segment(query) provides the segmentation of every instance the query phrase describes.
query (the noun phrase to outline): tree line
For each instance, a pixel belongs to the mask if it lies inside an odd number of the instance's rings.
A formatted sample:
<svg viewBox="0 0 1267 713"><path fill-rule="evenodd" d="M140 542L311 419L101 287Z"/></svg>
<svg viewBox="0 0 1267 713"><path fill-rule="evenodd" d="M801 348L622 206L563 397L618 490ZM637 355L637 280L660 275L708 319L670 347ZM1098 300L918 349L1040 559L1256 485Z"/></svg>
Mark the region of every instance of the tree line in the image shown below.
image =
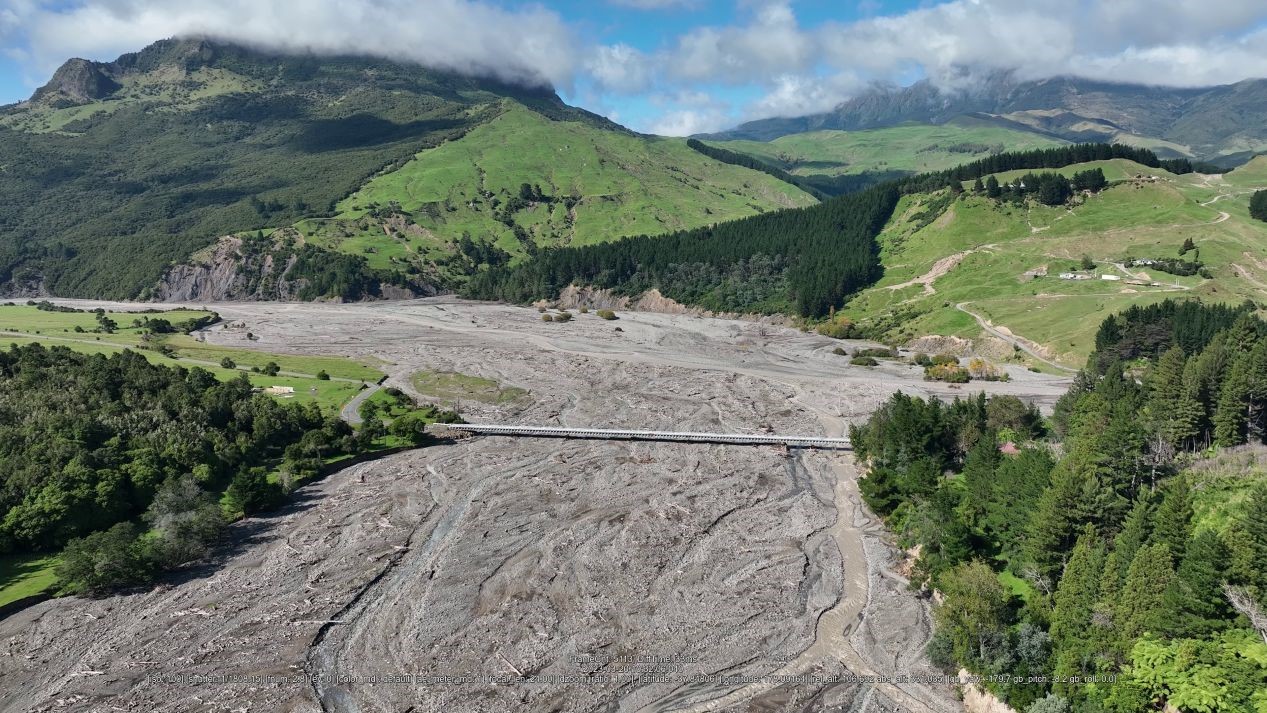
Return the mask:
<svg viewBox="0 0 1267 713"><path fill-rule="evenodd" d="M277 507L293 485L317 474L328 457L370 451L386 429L378 420L357 432L336 417L324 415L316 404L282 403L255 391L245 374L220 382L206 369L157 366L130 349L107 357L34 344L0 351L0 553L64 552L60 574L65 590L93 592L145 581L159 571L206 554L228 520ZM422 424L415 418L392 423L393 433L411 442L424 442Z"/></svg>
<svg viewBox="0 0 1267 713"><path fill-rule="evenodd" d="M1241 491L1218 519L1198 515L1199 494L1209 486L1197 452L1211 442L1223 447L1266 440L1262 416L1267 410L1267 328L1249 312L1193 302L1135 309L1107 321L1096 344L1109 352L1093 356L1047 422L1011 397L977 398L944 403L897 394L851 434L857 455L871 465L860 486L864 499L910 545L920 545L912 586L938 589L945 598L935 609L937 629L928 654L940 666L1040 679L986 684L1015 708L1030 713L1055 711L1130 712L1172 706L1182 710L1257 711L1267 686L1267 515L1267 480L1238 472L1229 486ZM1022 445L1015 456L999 451L1003 441ZM1124 349L1146 361L1123 362Z"/></svg>
<svg viewBox="0 0 1267 713"><path fill-rule="evenodd" d="M752 156L707 144L691 137L687 142L687 146L704 155L721 162L763 172L781 181L797 187L813 196L820 201L826 200L829 196L802 178L770 165Z"/></svg>
<svg viewBox="0 0 1267 713"><path fill-rule="evenodd" d="M1156 166L1160 162L1149 150L1119 145L1087 144L995 155L955 169L899 179L803 208L790 209L660 236L641 235L596 245L547 249L517 265L490 265L478 272L463 289L467 297L523 302L552 297L571 284L589 285L631 294L654 288L677 301L724 311L770 312L787 311L811 318L823 317L856 292L874 283L882 274L876 237L890 218L900 195L961 187L963 181L976 179L992 172L1020 169L1055 168L1086 161L1125 158ZM1093 172L1079 180L1093 184L1097 180Z"/></svg>

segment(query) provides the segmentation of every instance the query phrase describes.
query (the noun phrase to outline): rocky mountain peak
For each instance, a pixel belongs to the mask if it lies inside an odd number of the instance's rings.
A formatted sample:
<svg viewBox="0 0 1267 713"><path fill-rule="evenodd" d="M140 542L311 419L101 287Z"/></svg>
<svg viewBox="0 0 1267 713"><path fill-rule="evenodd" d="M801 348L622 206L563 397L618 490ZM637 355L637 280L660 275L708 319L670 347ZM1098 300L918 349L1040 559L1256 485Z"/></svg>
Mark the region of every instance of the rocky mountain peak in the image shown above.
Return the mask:
<svg viewBox="0 0 1267 713"><path fill-rule="evenodd" d="M31 99L35 102L66 106L85 103L107 97L122 87L110 74L108 65L77 58L66 61L55 73L49 83L37 90Z"/></svg>

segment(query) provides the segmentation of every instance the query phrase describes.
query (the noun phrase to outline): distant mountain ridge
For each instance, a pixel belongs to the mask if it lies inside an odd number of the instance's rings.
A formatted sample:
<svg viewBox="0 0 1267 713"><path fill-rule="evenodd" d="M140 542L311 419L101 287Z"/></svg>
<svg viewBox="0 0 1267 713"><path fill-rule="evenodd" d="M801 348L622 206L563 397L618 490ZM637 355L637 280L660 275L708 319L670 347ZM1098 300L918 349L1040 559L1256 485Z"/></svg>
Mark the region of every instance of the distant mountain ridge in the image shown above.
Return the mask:
<svg viewBox="0 0 1267 713"><path fill-rule="evenodd" d="M1018 81L1011 72L997 73L963 91L943 91L926 79L904 88L878 88L848 100L828 112L793 118L772 118L745 123L735 129L699 137L714 140L744 139L766 141L790 134L822 130L852 131L888 127L910 122L940 124L960 116L970 115L1069 141L1124 141L1150 147L1163 156L1185 156L1207 159L1246 157L1267 147L1267 80L1252 79L1229 85L1201 88L1179 88L1106 82L1075 77L1061 77L1029 81Z"/></svg>

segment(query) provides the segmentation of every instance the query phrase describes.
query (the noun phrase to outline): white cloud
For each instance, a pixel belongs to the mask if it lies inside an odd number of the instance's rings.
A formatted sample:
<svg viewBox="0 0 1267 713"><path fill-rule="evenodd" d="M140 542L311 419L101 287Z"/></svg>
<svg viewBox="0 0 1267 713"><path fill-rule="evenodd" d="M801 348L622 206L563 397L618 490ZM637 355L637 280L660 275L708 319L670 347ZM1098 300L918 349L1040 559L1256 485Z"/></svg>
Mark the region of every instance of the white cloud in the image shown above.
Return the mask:
<svg viewBox="0 0 1267 713"><path fill-rule="evenodd" d="M865 83L852 73L843 73L829 78L786 75L776 78L772 86L764 95L747 107L746 114L748 118L787 117L801 116L827 111L838 105L843 97L850 96L864 87Z"/></svg>
<svg viewBox="0 0 1267 713"><path fill-rule="evenodd" d="M861 20L802 25L792 0L737 0L738 18L731 24L697 27L664 39L659 48L637 48L621 40L620 27L605 29L615 37L602 42L584 39L581 28L543 5L506 3L502 0L0 0L0 52L23 63L24 71L45 78L70 55L104 60L170 35L202 34L293 51L358 52L415 60L434 67L524 81L549 82L565 90L579 84L588 104L611 111L630 95L651 98L663 115L646 123L673 133L717 128L741 119L824 111L874 82L899 82L926 75L944 89L969 90L978 76L1002 69L1015 70L1021 79L1068 74L1115 81L1201 86L1267 75L1267 4L1253 0L953 0L886 17L874 0L856 0ZM719 87L743 87L758 97L743 107L722 106L707 97ZM605 0L609 3L651 11L694 7L699 0Z"/></svg>
<svg viewBox="0 0 1267 713"><path fill-rule="evenodd" d="M624 44L596 47L585 62L584 68L600 87L624 94L638 93L646 89L652 81L653 68L648 57L637 49Z"/></svg>
<svg viewBox="0 0 1267 713"><path fill-rule="evenodd" d="M688 136L693 134L713 132L727 127L733 123L733 118L726 112L716 109L674 109L665 113L648 128L651 133L667 136Z"/></svg>
<svg viewBox="0 0 1267 713"><path fill-rule="evenodd" d="M155 40L178 35L203 35L293 51L354 52L414 60L433 67L493 75L510 80L567 85L575 74L577 50L574 34L556 13L536 5L511 11L479 0L222 0L200 3L183 0L81 0L66 9L43 2L23 18L25 38L32 56L48 70L70 56L107 57L135 50Z"/></svg>
<svg viewBox="0 0 1267 713"><path fill-rule="evenodd" d="M1033 78L1070 74L1110 80L1192 85L1225 82L1267 74L1267 55L1250 56L1262 43L1243 48L1244 34L1267 18L1267 7L1257 0L1116 0L1112 2L1051 0L1018 3L1005 0L958 0L896 16L872 18L851 24L828 24L803 38L820 48L820 53L832 66L864 69L880 76L913 66L922 68L932 79L951 81L969 69L1017 69L1020 76Z"/></svg>
<svg viewBox="0 0 1267 713"><path fill-rule="evenodd" d="M773 75L804 70L813 60L813 46L803 41L804 35L787 0L760 5L747 25L735 27L706 27L697 29L679 38L674 48L661 59L661 64L672 77L689 81L723 81L737 83L758 82Z"/></svg>

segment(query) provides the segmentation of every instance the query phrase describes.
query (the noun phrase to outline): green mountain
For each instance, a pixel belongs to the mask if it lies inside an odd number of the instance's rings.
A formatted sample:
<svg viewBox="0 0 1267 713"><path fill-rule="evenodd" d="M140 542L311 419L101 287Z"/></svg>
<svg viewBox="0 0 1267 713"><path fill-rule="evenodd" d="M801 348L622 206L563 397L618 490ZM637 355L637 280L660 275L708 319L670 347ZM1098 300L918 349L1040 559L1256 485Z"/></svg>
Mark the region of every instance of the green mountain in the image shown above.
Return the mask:
<svg viewBox="0 0 1267 713"><path fill-rule="evenodd" d="M627 233L698 225L814 201L810 196L759 172L707 160L678 142L638 136L601 117L567 106L549 88L527 88L431 71L416 65L369 58L282 55L199 39L166 40L107 64L71 59L29 101L0 109L0 290L9 295L46 294L101 297L359 297L384 293L390 285L413 292L438 289L463 278L463 266L445 261L463 246L502 245L509 259L545 244L615 239ZM526 199L517 194L524 183L531 185ZM476 178L457 180L464 169Z"/></svg>
<svg viewBox="0 0 1267 713"><path fill-rule="evenodd" d="M760 173L720 163L689 149L683 140L620 133L584 122L552 120L517 103L507 101L498 115L461 138L422 152L399 169L374 178L336 206L334 217L303 220L295 226L308 243L366 256L371 266L386 269L423 268L438 279L454 278L477 267L462 249L463 235L477 243L486 241L512 259L535 253L540 247L592 244L623 236L658 234L815 202L804 191Z"/></svg>
<svg viewBox="0 0 1267 713"><path fill-rule="evenodd" d="M717 140L750 140L763 142L794 134L822 131L856 131L885 128L911 123L941 125L963 116L1000 127L1073 142L1115 142L1151 148L1163 157L1183 157L1224 162L1243 162L1256 152L1267 150L1267 124L1261 120L1267 103L1267 80L1248 80L1231 85L1202 88L1180 88L1113 83L1073 77L1059 77L1023 82L1007 71L986 78L969 87L943 91L926 79L907 87L881 87L849 100L827 112L801 117L767 119L746 123L732 130L698 138Z"/></svg>
<svg viewBox="0 0 1267 713"><path fill-rule="evenodd" d="M925 172L939 171L1007 151L1019 151L1063 145L1064 140L1016 128L1001 126L976 117L959 116L943 124L924 124L910 123L892 127L852 131L822 130L790 134L767 141L744 140L708 141L709 145L750 156L769 166L826 187L845 178L874 182Z"/></svg>

